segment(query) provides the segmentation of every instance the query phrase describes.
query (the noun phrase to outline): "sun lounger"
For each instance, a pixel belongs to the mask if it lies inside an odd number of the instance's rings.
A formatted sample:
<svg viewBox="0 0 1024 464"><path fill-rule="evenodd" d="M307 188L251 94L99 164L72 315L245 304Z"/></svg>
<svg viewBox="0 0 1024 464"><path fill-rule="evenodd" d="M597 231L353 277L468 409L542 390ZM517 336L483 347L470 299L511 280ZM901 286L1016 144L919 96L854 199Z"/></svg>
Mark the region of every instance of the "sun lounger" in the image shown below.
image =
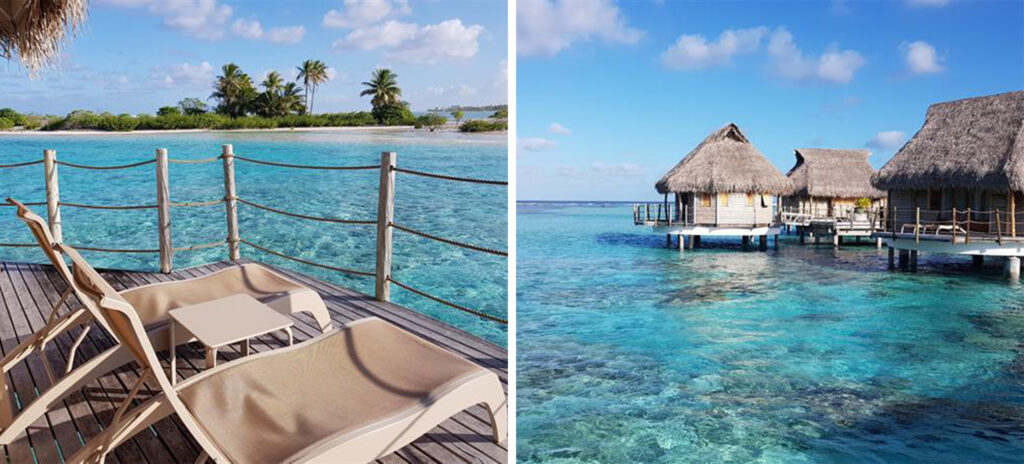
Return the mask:
<svg viewBox="0 0 1024 464"><path fill-rule="evenodd" d="M122 346L127 346L142 369L139 379L117 410L111 424L68 459L69 463L99 463L117 446L164 417L175 414L203 450L198 463L207 458L224 463L327 462L368 462L402 448L450 417L471 406L484 403L491 416L493 440L500 443L506 439L507 402L497 375L375 317L350 322L337 330L291 347L262 353L210 369L172 387L137 309L117 292L70 246L58 246L72 261L74 282L86 295L85 304L98 312ZM158 394L131 410L126 410L144 382L159 384Z"/></svg>
<svg viewBox="0 0 1024 464"><path fill-rule="evenodd" d="M72 293L84 302L85 296L74 283L72 274L58 250L45 221L22 204L12 199L6 201L17 206L17 216L27 224L50 261L68 285L43 327L8 353L0 362L3 375L33 353L39 354L49 379L50 387L40 392L36 398L21 397L22 409L18 411L6 374L0 392L0 445L10 444L31 424L69 395L95 379L132 361L131 353L122 345L115 346L75 367L75 355L95 320L111 332L97 313L86 306L60 316L60 309ZM332 323L325 305L317 293L263 266L256 264L246 264L225 269L199 278L144 286L125 291L119 295L137 308L150 340L161 351L168 349L168 313L171 309L240 293L248 294L280 312L287 314L301 312L310 312L323 332L331 331ZM85 327L69 350L65 369L60 373L55 372L44 353L46 346L59 335L80 326ZM174 341L174 346L189 342L189 336L182 336Z"/></svg>

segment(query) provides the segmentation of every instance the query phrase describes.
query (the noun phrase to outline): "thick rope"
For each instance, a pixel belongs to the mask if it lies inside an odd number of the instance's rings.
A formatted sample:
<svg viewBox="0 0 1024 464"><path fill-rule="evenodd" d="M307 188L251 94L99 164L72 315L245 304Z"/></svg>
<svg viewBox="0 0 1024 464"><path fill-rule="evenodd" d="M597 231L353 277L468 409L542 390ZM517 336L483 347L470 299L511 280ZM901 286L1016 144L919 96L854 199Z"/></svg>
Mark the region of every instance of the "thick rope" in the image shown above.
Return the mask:
<svg viewBox="0 0 1024 464"><path fill-rule="evenodd" d="M99 205L83 204L63 202L59 202L60 207L61 206L90 209L113 210L126 210L149 209L153 209L157 208L157 205L124 205L116 206Z"/></svg>
<svg viewBox="0 0 1024 464"><path fill-rule="evenodd" d="M45 202L27 202L22 204L29 206L40 206L47 205L47 203ZM13 207L17 206L17 205L10 203L0 203L0 206L4 206Z"/></svg>
<svg viewBox="0 0 1024 464"><path fill-rule="evenodd" d="M31 247L38 246L38 244L31 244L11 243L0 243L0 247L20 247L18 248Z"/></svg>
<svg viewBox="0 0 1024 464"><path fill-rule="evenodd" d="M433 235L420 231L402 226L402 225L392 222L391 226L399 230L425 238L443 243L490 254L507 257L508 253L505 251L487 248L475 245L459 242L449 239Z"/></svg>
<svg viewBox="0 0 1024 464"><path fill-rule="evenodd" d="M75 249L81 250L101 252L120 253L158 253L161 251L158 249L113 249L105 248L91 247L76 245L68 245Z"/></svg>
<svg viewBox="0 0 1024 464"><path fill-rule="evenodd" d="M180 159L168 158L168 163L179 164L203 164L217 161L222 157L218 156L216 157L192 160L190 159Z"/></svg>
<svg viewBox="0 0 1024 464"><path fill-rule="evenodd" d="M276 256L312 266L335 271L345 273L362 276L374 277L375 273L330 266L294 257L272 250L265 248L243 239L239 239L240 242L262 251Z"/></svg>
<svg viewBox="0 0 1024 464"><path fill-rule="evenodd" d="M508 321L504 319L485 313L460 305L426 293L396 280L393 278L389 278L389 281L400 287L411 292L454 308L482 318L498 322L507 325Z"/></svg>
<svg viewBox="0 0 1024 464"><path fill-rule="evenodd" d="M509 182L505 181L480 179L464 177L460 177L440 174L431 173L395 167L391 167L394 171L406 173L420 176L440 179L454 181L493 185L498 185L507 186Z"/></svg>
<svg viewBox="0 0 1024 464"><path fill-rule="evenodd" d="M27 162L17 163L12 164L0 165L0 169L9 168L13 168L33 165L40 164L44 162L44 160L39 160Z"/></svg>
<svg viewBox="0 0 1024 464"><path fill-rule="evenodd" d="M178 247L174 247L172 250L176 252L181 251L191 251L213 247L223 245L228 242L225 240L221 240L208 243L189 246Z"/></svg>
<svg viewBox="0 0 1024 464"><path fill-rule="evenodd" d="M69 167L93 170L112 170L132 168L149 164L155 163L157 159L153 159L125 165L107 166L98 166L74 164L63 161L56 161L57 164Z"/></svg>
<svg viewBox="0 0 1024 464"><path fill-rule="evenodd" d="M170 205L174 207L203 207L217 205L222 203L225 201L222 199L213 200L202 202L171 202Z"/></svg>
<svg viewBox="0 0 1024 464"><path fill-rule="evenodd" d="M234 155L235 159L252 163L280 167L303 169L332 170L362 170L379 169L380 165L362 166L325 166L289 164L265 161Z"/></svg>
<svg viewBox="0 0 1024 464"><path fill-rule="evenodd" d="M285 215L298 218L316 221L342 224L375 225L377 221L367 220L346 220L304 215L303 214L293 213L273 208L239 198L236 198L237 201L254 207L279 214Z"/></svg>

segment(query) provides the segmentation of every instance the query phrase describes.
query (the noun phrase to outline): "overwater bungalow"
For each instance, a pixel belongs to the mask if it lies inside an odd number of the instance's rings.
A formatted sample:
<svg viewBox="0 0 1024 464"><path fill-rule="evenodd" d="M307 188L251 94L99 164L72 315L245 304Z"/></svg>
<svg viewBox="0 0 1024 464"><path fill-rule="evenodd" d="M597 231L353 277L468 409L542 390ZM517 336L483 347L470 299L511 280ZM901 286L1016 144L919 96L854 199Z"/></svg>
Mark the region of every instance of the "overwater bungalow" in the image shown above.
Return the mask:
<svg viewBox="0 0 1024 464"><path fill-rule="evenodd" d="M809 234L817 243L824 236L831 237L833 244L838 246L845 237L867 237L882 224L879 212L884 209L885 193L872 185L871 180L874 170L868 162L869 151L862 149L815 149L806 148L795 150L796 163L787 175L790 181L790 190L781 200L780 217L785 228L795 227L801 238L801 244Z"/></svg>
<svg viewBox="0 0 1024 464"><path fill-rule="evenodd" d="M751 143L735 124L730 123L712 133L655 184L657 191L665 196L662 204L634 205L634 222L639 225L652 226L657 232L665 233L670 246L673 235L678 238L678 245L681 250L686 247L686 236L691 236L690 247L699 246L701 236L741 236L745 245L755 236L759 236L761 249L767 248L767 235L778 236L779 222L774 210L777 196L788 191L789 181Z"/></svg>
<svg viewBox="0 0 1024 464"><path fill-rule="evenodd" d="M899 251L901 266L916 268L917 256L920 251L972 256L976 265L981 266L986 255L1004 258L1006 272L1014 279L1020 274L1020 256L1024 256L1024 218L1019 210L1024 201L1024 90L1000 94L934 104L929 107L923 127L873 178L875 187L888 191L888 202L893 219L884 232L876 233L890 248L890 267L895 251Z"/></svg>

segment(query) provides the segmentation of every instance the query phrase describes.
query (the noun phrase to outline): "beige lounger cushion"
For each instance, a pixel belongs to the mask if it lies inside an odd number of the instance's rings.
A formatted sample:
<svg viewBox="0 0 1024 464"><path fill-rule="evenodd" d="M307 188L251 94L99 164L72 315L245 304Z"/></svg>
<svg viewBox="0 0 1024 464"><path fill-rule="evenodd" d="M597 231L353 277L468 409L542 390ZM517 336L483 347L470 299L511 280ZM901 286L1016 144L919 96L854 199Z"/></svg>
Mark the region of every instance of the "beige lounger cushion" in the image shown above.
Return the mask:
<svg viewBox="0 0 1024 464"><path fill-rule="evenodd" d="M307 288L259 264L250 263L225 269L202 277L180 281L148 285L127 290L120 294L138 311L141 322L147 326L168 321L168 314L170 310L237 294L247 294L262 302L300 293L307 293L319 301L319 295Z"/></svg>
<svg viewBox="0 0 1024 464"><path fill-rule="evenodd" d="M418 412L449 390L490 372L377 318L367 318L350 324L336 332L288 349L249 360L244 359L214 375L182 388L179 397L212 439L233 463L260 463L281 462L307 448L335 440L344 443L347 434L371 424L380 424Z"/></svg>

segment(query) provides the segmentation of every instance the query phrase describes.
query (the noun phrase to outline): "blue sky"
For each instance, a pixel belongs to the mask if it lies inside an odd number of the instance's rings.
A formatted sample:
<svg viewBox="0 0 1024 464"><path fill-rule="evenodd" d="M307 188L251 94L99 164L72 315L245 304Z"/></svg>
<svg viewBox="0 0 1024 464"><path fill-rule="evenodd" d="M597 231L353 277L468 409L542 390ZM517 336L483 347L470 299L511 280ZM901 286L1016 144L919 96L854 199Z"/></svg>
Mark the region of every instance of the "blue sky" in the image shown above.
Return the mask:
<svg viewBox="0 0 1024 464"><path fill-rule="evenodd" d="M793 165L795 147L870 148L872 165L880 168L922 125L929 103L1024 89L1024 1L959 1L955 0L774 2L638 0L627 1L519 0L517 6L517 62L518 200L640 200L657 198L653 183L713 130L734 121L783 174Z"/></svg>
<svg viewBox="0 0 1024 464"><path fill-rule="evenodd" d="M259 82L268 70L277 70L287 77L294 77L294 67L307 58L321 59L332 68L333 79L318 90L314 109L318 112L369 109L368 99L358 97L360 85L375 67L389 67L398 74L404 97L416 111L447 104L490 104L507 102L507 4L501 0L420 1L416 0L247 1L238 0L92 0L87 27L67 46L60 67L33 81L15 61L0 65L0 107L10 106L25 112L63 114L75 109L151 114L161 105L174 104L184 97L209 97L213 77L224 63L234 61Z"/></svg>

